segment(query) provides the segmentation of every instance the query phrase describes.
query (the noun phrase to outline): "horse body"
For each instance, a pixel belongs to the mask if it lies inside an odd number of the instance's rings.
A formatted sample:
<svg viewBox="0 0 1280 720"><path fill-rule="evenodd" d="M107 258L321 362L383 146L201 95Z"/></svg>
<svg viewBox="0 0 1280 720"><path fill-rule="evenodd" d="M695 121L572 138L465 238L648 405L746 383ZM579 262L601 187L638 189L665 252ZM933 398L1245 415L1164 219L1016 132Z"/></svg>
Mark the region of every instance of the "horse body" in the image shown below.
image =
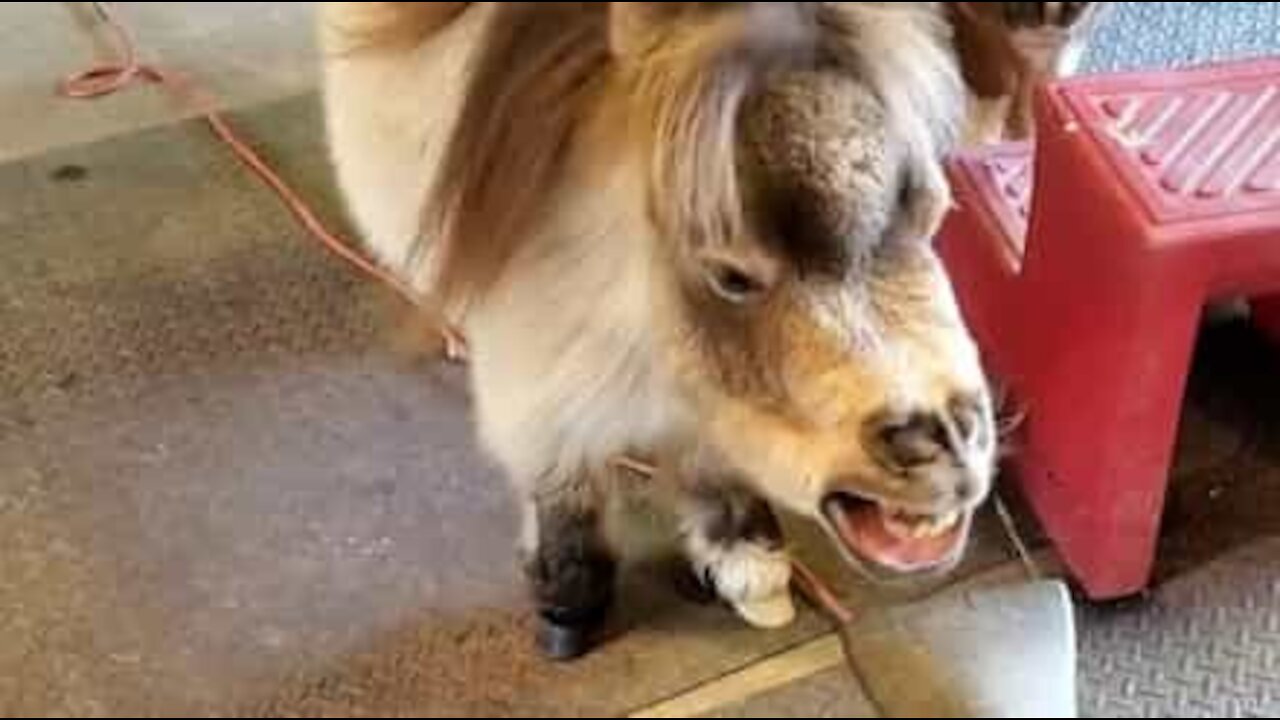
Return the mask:
<svg viewBox="0 0 1280 720"><path fill-rule="evenodd" d="M605 506L620 484L611 460L629 453L654 459L681 518L685 547L697 572L749 622L770 628L792 620L789 564L772 505L820 522L851 562L879 575L945 570L962 554L973 513L990 491L998 442L989 389L945 274L928 241L949 202L940 162L959 136L965 99L942 13L933 3L364 3L325 3L326 106L333 157L344 195L371 251L464 330L469 342L479 437L507 472L527 512L522 552L552 653L576 657L610 605L616 556L601 527Z"/></svg>

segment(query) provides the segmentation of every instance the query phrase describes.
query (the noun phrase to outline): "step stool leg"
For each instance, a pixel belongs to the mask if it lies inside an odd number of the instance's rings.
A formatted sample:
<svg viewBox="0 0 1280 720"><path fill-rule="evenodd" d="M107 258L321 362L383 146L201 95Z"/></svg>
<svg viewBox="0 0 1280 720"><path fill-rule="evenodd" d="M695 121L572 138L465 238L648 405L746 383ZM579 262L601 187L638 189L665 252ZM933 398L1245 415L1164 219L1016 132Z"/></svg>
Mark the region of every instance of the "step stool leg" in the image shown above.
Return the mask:
<svg viewBox="0 0 1280 720"><path fill-rule="evenodd" d="M1120 599L1145 592L1152 580L1187 381L1209 287L1202 263L1186 262L1152 239L1145 214L1135 213L1111 166L1099 159L1087 137L1067 126L1048 125L1038 143L1036 194L1021 279L1023 285L1017 309L1015 396L1025 403L1026 426L1012 457L1031 503L1074 577L1091 599L1104 601Z"/></svg>
<svg viewBox="0 0 1280 720"><path fill-rule="evenodd" d="M1147 298L1114 295L1110 316L1089 301L1072 310L1060 305L1043 320L1050 331L1038 333L1037 367L1027 372L1024 396L1030 398L1023 445L1014 459L1045 528L1086 592L1094 600L1114 600L1143 592L1152 579L1188 375L1202 309L1189 293L1181 306L1152 291Z"/></svg>

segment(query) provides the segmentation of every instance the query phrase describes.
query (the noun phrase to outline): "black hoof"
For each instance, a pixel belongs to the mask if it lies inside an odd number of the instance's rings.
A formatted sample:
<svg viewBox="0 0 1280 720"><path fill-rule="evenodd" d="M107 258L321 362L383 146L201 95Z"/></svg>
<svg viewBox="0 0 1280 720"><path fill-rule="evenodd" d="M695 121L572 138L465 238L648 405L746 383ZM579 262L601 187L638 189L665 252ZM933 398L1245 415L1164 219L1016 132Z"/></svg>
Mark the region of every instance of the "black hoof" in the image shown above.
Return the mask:
<svg viewBox="0 0 1280 720"><path fill-rule="evenodd" d="M591 653L600 642L598 625L562 625L543 619L540 624L537 640L540 652L548 659L555 662L570 662L578 660Z"/></svg>

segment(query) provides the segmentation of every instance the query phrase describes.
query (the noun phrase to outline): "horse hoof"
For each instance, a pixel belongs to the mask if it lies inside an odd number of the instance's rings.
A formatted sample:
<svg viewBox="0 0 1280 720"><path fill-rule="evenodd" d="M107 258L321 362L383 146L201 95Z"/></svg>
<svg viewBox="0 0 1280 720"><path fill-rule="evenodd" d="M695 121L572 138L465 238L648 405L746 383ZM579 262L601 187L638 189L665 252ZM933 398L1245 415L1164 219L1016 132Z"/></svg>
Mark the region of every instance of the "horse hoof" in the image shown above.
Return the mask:
<svg viewBox="0 0 1280 720"><path fill-rule="evenodd" d="M595 648L598 641L597 628L591 625L561 625L543 619L538 634L538 646L543 655L553 662L570 662L578 660L586 656Z"/></svg>
<svg viewBox="0 0 1280 720"><path fill-rule="evenodd" d="M788 591L769 597L758 598L731 603L737 614L752 627L761 630L779 630L790 626L796 621L798 613L793 597Z"/></svg>

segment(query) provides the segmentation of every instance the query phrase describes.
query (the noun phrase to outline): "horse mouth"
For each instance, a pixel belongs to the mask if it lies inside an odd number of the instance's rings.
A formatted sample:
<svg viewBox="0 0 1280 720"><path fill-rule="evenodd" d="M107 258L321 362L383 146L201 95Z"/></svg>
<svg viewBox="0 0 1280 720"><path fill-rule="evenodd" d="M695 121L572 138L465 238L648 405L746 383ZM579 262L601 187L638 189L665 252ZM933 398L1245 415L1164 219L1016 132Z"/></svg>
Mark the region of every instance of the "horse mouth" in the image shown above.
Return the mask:
<svg viewBox="0 0 1280 720"><path fill-rule="evenodd" d="M823 504L822 514L831 533L846 555L859 566L874 573L901 576L914 576L948 571L960 562L966 549L972 526L972 512L959 510L937 515L919 514L895 507L890 503L866 499L845 493L829 495Z"/></svg>

